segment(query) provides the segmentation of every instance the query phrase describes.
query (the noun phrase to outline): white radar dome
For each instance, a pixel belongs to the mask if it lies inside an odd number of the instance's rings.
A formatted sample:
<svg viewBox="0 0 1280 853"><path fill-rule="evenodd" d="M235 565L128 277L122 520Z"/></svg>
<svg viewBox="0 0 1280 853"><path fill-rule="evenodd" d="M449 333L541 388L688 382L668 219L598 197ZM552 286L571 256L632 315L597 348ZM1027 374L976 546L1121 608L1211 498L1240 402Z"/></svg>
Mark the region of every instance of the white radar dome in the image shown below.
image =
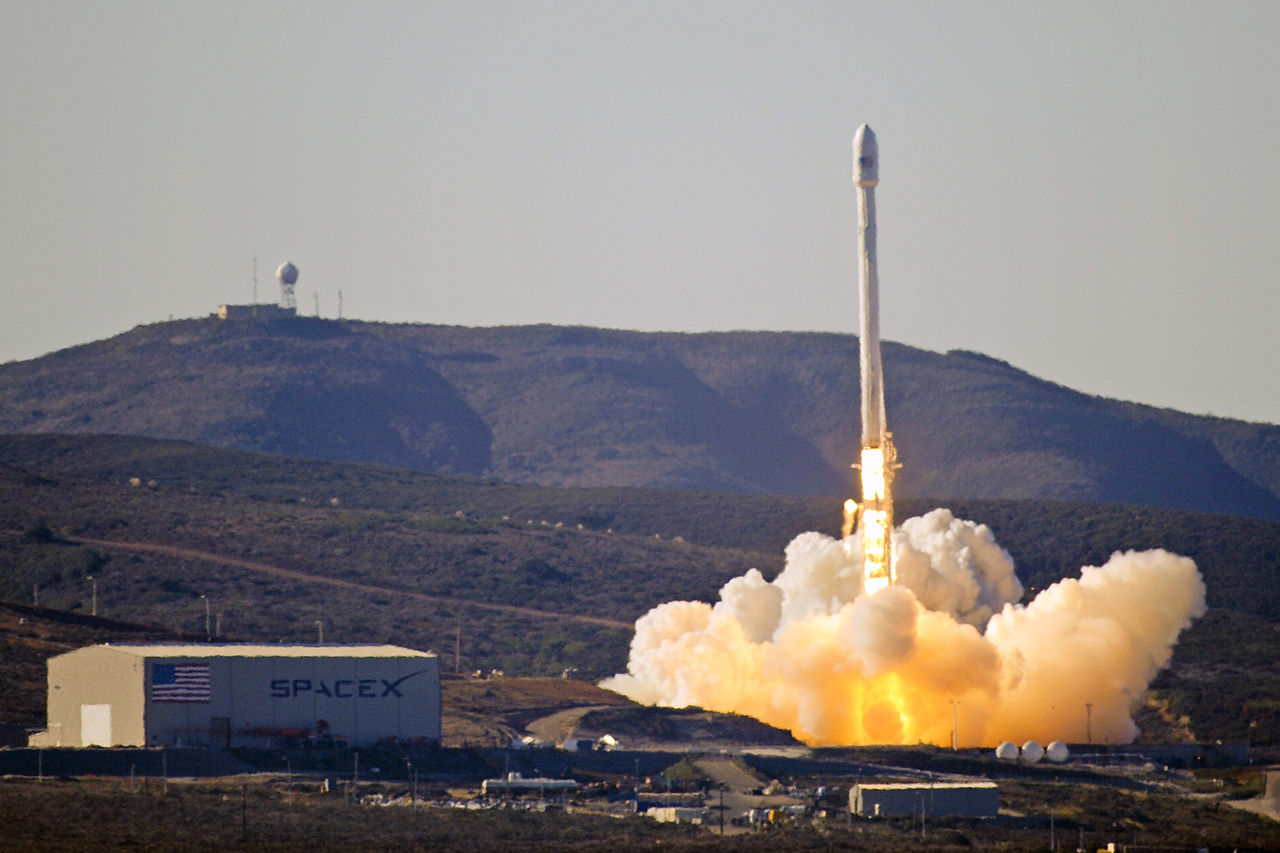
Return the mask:
<svg viewBox="0 0 1280 853"><path fill-rule="evenodd" d="M1039 743L1033 740L1029 740L1022 745L1021 756L1023 760L1029 763L1036 763L1043 759L1045 755L1045 750Z"/></svg>
<svg viewBox="0 0 1280 853"><path fill-rule="evenodd" d="M1046 748L1045 755L1049 761L1055 763L1064 763L1069 758L1069 749L1065 743L1061 741L1051 741Z"/></svg>
<svg viewBox="0 0 1280 853"><path fill-rule="evenodd" d="M277 271L277 277L280 282L291 285L296 283L298 279L298 270L296 266L290 262L286 262L281 264Z"/></svg>
<svg viewBox="0 0 1280 853"><path fill-rule="evenodd" d="M996 757L1001 760L1012 761L1017 759L1019 754L1018 747L1012 742L1007 741L1000 744L996 750Z"/></svg>

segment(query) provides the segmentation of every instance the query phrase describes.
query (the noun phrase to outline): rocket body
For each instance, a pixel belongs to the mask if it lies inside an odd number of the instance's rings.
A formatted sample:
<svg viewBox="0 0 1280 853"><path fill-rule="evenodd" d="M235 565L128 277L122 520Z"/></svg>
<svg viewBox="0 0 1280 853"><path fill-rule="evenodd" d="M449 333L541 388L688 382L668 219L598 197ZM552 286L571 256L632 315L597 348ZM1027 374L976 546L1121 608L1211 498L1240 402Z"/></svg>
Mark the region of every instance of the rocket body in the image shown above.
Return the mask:
<svg viewBox="0 0 1280 853"><path fill-rule="evenodd" d="M865 124L858 129L853 141L853 179L857 188L858 214L857 250L859 267L861 402L862 446L882 446L885 430L884 394L878 319L878 279L876 249L876 221L875 188L878 183L878 146L873 131Z"/></svg>
<svg viewBox="0 0 1280 853"><path fill-rule="evenodd" d="M857 191L858 211L857 249L859 269L861 408L861 458L853 467L860 468L862 503L847 505L847 527L851 530L855 521L861 536L864 558L863 585L865 592L872 593L896 581L892 541L893 519L892 481L898 465L891 434L886 425L878 314L878 277L876 253L876 222L875 189L878 184L878 146L874 133L865 123L857 130L853 142L853 181Z"/></svg>

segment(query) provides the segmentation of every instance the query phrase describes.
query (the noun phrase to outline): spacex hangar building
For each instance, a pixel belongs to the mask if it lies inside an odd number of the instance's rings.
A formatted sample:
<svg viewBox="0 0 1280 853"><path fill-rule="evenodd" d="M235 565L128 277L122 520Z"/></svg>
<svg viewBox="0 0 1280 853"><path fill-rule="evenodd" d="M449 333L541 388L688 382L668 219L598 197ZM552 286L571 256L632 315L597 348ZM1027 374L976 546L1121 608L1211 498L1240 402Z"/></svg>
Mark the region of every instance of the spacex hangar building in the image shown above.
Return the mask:
<svg viewBox="0 0 1280 853"><path fill-rule="evenodd" d="M391 645L354 646L182 645L103 645L80 649L48 659L48 729L31 737L30 746L201 746L217 748L246 745L263 746L281 738L327 736L359 747L390 739L413 742L439 741L441 734L440 664L435 654Z"/></svg>

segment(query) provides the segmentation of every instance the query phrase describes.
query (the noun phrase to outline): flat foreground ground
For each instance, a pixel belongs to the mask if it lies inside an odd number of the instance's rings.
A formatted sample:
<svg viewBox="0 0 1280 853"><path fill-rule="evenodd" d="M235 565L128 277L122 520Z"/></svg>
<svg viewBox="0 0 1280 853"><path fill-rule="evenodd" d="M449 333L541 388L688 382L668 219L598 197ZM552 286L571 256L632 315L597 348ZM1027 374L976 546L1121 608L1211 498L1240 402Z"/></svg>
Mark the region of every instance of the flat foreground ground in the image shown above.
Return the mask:
<svg viewBox="0 0 1280 853"><path fill-rule="evenodd" d="M142 779L35 779L10 777L0 780L0 838L5 851L152 850L392 850L523 851L617 851L661 848L679 850L968 850L985 847L1006 850L1043 850L1052 832L1063 847L1084 840L1087 850L1102 847L1112 836L1130 843L1187 849L1280 850L1280 823L1210 801L1073 784L1001 783L1002 809L1011 816L991 821L931 819L923 829L915 818L855 822L841 809L829 808L827 817L805 817L744 834L719 837L712 828L665 825L643 817L585 814L571 804L551 809L538 803L473 804L471 809L440 801L410 807L407 787L390 783L364 784L355 792L344 782L335 793L322 793L316 780L289 785L279 776L258 775L205 781Z"/></svg>

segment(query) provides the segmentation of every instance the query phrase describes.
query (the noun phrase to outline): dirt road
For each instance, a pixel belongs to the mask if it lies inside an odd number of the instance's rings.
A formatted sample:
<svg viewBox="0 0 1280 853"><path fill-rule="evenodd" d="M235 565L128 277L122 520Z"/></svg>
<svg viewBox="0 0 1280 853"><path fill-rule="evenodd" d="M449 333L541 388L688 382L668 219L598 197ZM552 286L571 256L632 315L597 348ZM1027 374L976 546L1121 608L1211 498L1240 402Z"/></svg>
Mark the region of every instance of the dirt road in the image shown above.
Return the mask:
<svg viewBox="0 0 1280 853"><path fill-rule="evenodd" d="M617 706L607 705L592 705L565 709L533 721L527 725L526 730L532 735L542 741L554 744L560 744L573 735L581 718L591 711L608 709Z"/></svg>
<svg viewBox="0 0 1280 853"><path fill-rule="evenodd" d="M528 616L589 624L629 631L634 630L634 624L598 617L553 612L518 606L484 602L415 592L354 582L285 568L261 562L220 555L200 550L148 543L115 541L66 536L67 541L103 548L142 553L153 553L232 566L254 572L316 584L343 588L378 594L393 594L421 601L507 612Z"/></svg>

